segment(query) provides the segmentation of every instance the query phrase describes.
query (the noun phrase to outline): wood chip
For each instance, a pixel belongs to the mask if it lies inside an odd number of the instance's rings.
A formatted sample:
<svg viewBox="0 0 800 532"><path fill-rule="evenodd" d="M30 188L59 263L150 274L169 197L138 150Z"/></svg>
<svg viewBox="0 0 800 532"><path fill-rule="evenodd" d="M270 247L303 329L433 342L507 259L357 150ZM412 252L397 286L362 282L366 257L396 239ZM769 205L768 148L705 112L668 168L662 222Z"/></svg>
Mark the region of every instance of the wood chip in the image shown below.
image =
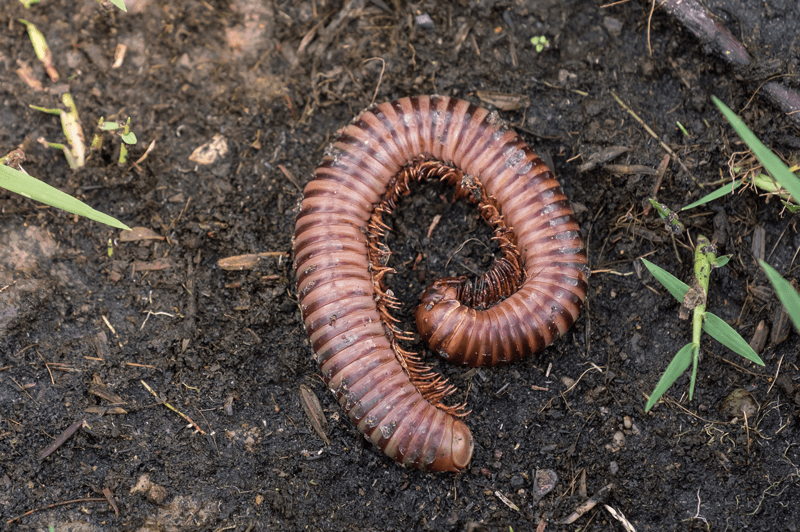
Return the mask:
<svg viewBox="0 0 800 532"><path fill-rule="evenodd" d="M228 271L235 271L248 270L252 269L257 265L261 258L274 256L283 257L288 257L288 254L284 252L262 252L264 253L252 254L247 254L223 258L218 261L218 264L221 269Z"/></svg>
<svg viewBox="0 0 800 532"><path fill-rule="evenodd" d="M752 339L749 344L752 349L757 353L761 353L765 346L768 336L768 328L764 320L761 320L757 326Z"/></svg>
<svg viewBox="0 0 800 532"><path fill-rule="evenodd" d="M754 256L757 261L764 260L765 252L765 247L766 233L763 225L757 225L754 230L752 240L752 245L751 249Z"/></svg>
<svg viewBox="0 0 800 532"><path fill-rule="evenodd" d="M773 318L771 340L771 344L775 347L787 339L790 331L790 319L788 313L783 305L779 304L776 310Z"/></svg>
<svg viewBox="0 0 800 532"><path fill-rule="evenodd" d="M614 164L609 164L604 166L605 169L617 175L658 175L658 170L648 166L640 165Z"/></svg>
<svg viewBox="0 0 800 532"><path fill-rule="evenodd" d="M140 261L135 261L133 264L133 272L153 271L157 271L169 268L172 264L168 261L160 259L148 262Z"/></svg>
<svg viewBox="0 0 800 532"><path fill-rule="evenodd" d="M126 410L120 407L91 406L85 409L86 413L103 415L108 414L115 414L120 415L129 413Z"/></svg>

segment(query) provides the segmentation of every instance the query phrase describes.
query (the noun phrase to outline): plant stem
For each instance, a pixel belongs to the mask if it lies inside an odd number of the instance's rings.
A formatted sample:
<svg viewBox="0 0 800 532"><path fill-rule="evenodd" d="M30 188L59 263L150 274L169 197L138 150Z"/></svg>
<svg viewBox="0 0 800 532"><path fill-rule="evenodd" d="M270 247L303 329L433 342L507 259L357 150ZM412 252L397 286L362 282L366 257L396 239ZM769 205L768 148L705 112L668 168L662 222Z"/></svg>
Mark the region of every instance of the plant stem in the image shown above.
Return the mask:
<svg viewBox="0 0 800 532"><path fill-rule="evenodd" d="M717 263L716 250L705 236L699 234L695 254L695 261L694 266L695 282L694 289L696 297L696 303L693 310L692 364L693 368L691 377L689 398L692 399L696 380L697 369L700 353L700 340L706 312L707 298L711 268Z"/></svg>
<svg viewBox="0 0 800 532"><path fill-rule="evenodd" d="M118 161L118 165L122 166L126 164L127 160L128 151L127 146L124 140L120 144L120 152ZM123 128L123 136L128 134L130 131L130 118L129 116Z"/></svg>

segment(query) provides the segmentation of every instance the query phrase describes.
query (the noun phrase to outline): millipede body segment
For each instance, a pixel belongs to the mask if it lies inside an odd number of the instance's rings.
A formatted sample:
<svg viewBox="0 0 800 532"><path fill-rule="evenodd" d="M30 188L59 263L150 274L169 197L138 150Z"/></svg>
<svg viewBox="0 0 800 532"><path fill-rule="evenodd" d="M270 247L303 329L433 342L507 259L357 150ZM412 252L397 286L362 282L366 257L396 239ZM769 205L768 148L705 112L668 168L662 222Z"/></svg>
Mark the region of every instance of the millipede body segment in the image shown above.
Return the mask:
<svg viewBox="0 0 800 532"><path fill-rule="evenodd" d="M381 217L391 213L400 197L409 193L409 183L429 179L441 179L456 186L456 195L476 203L483 218L492 226L501 254L489 270L475 280L464 277L439 279L425 291L415 314L418 332L431 348L451 362L475 366L502 364L527 357L551 344L575 322L586 295L588 272L579 227L572 210L555 177L537 155L492 112L459 99L439 96L421 96L384 103L367 109L342 130L308 184L296 223L294 250L297 283L303 319L325 381L357 428L394 460L419 469L461 471L468 465L474 448L471 433L462 420L463 406L445 406L440 400L453 390L416 355L401 348L400 342L413 337L398 328L390 312L400 304L384 284L390 252L381 239L387 229Z"/></svg>

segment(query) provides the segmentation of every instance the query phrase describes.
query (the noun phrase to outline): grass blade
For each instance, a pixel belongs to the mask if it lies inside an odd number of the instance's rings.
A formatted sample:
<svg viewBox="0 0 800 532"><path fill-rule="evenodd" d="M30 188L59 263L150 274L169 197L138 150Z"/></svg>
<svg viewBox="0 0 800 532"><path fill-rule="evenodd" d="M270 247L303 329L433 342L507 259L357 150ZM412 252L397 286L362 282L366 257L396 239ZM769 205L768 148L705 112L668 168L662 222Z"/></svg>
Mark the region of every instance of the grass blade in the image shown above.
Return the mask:
<svg viewBox="0 0 800 532"><path fill-rule="evenodd" d="M692 370L690 375L690 379L689 400L691 401L693 398L693 394L695 387L697 371L699 359L700 349L699 344L693 342L691 345L691 354Z"/></svg>
<svg viewBox="0 0 800 532"><path fill-rule="evenodd" d="M129 230L129 227L112 217L95 210L73 197L23 172L0 164L0 187L71 213L77 214L104 224L121 229Z"/></svg>
<svg viewBox="0 0 800 532"><path fill-rule="evenodd" d="M778 156L768 148L751 132L740 118L716 97L712 96L712 100L717 106L742 140L746 143L766 169L791 195L796 201L800 201L800 180L789 169Z"/></svg>
<svg viewBox="0 0 800 532"><path fill-rule="evenodd" d="M645 408L645 412L649 412L652 407L672 385L677 379L688 367L691 361L693 344L689 343L682 348L674 357L663 374L650 397Z"/></svg>
<svg viewBox="0 0 800 532"><path fill-rule="evenodd" d="M736 353L764 367L764 362L742 337L729 325L723 320L710 312L706 312L703 330L715 339Z"/></svg>
<svg viewBox="0 0 800 532"><path fill-rule="evenodd" d="M684 283L665 270L648 261L645 259L641 259L650 272L680 303L683 303L684 296L689 291L689 286Z"/></svg>
<svg viewBox="0 0 800 532"><path fill-rule="evenodd" d="M731 193L742 184L743 180L734 180L733 185L727 184L692 203L681 208L681 212L702 205Z"/></svg>
<svg viewBox="0 0 800 532"><path fill-rule="evenodd" d="M775 269L762 260L760 264L764 270L773 286L781 302L788 312L797 330L800 332L800 295L789 282L784 279Z"/></svg>

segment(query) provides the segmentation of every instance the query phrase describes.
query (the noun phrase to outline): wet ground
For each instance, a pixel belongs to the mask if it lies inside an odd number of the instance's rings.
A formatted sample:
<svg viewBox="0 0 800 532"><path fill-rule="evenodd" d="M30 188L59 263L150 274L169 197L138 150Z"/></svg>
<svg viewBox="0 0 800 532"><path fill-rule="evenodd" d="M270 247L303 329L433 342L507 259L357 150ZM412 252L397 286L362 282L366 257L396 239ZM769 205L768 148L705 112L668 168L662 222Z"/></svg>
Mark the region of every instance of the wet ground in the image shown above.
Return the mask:
<svg viewBox="0 0 800 532"><path fill-rule="evenodd" d="M768 339L758 368L705 336L694 399L688 402L688 375L682 376L650 414L643 405L674 353L691 339L690 324L678 318L679 306L637 261L644 256L687 281L692 271L692 242L705 233L733 260L712 275L708 307L750 341L760 321L780 332L775 296L755 262L752 242L763 227L767 262L797 281L798 218L782 212L780 203L748 190L682 215L688 231L673 240L645 201L653 195L667 145L677 156L664 165L657 198L675 209L701 197L728 174L732 155L746 150L709 100L715 94L736 111L766 144L790 160L800 147L797 123L758 92L762 82L774 75L796 89L800 15L793 1L705 2L765 69L744 76L662 10L636 0L606 7L595 1L405 3L375 0L130 2L128 14L90 1L61 0L25 8L13 1L0 14L0 39L0 152L24 147L24 169L132 226L148 228L152 238L122 239L120 232L8 194L0 195L0 513L5 528L31 530L332 530L624 530L604 505L624 514L636 530L797 530L800 522L800 379L797 331ZM552 165L578 214L593 274L583 315L565 337L532 360L498 369L466 370L428 359L459 388L452 400L468 402L476 450L470 467L459 476L402 469L365 441L344 416L322 382L300 318L289 253L300 192L336 131L369 103L417 94L442 93L492 107L483 91L505 92L519 108L500 112ZM449 200L447 189L427 185L402 204L392 221L393 290L404 303L403 325L413 330L412 310L427 281L444 275L479 272L492 261L475 207ZM127 165L116 165L117 139L110 136L81 170L71 171L60 152L42 147L36 139L63 142L57 117L29 109L29 104L56 108L65 89L74 96L88 137L99 118L129 118L139 140ZM62 79L48 79L18 18L32 21L44 32ZM328 446L313 429L299 401L301 384L316 392L328 420ZM228 256L272 252L247 271L225 271L217 263ZM722 402L736 390L756 402L748 418L732 417ZM189 157L217 135L218 159L204 166ZM615 159L581 171L581 166L612 145L628 148ZM39 454L70 426L86 421L47 459ZM542 495L534 478L549 470L558 476L553 490ZM15 72L27 64L44 90L30 88ZM597 503L568 526L562 523L591 497ZM655 139L614 99L615 94L655 132ZM119 44L128 48L120 66L113 66ZM194 427L163 403L191 418ZM441 221L427 237L434 215ZM540 50L530 40L545 37Z"/></svg>

